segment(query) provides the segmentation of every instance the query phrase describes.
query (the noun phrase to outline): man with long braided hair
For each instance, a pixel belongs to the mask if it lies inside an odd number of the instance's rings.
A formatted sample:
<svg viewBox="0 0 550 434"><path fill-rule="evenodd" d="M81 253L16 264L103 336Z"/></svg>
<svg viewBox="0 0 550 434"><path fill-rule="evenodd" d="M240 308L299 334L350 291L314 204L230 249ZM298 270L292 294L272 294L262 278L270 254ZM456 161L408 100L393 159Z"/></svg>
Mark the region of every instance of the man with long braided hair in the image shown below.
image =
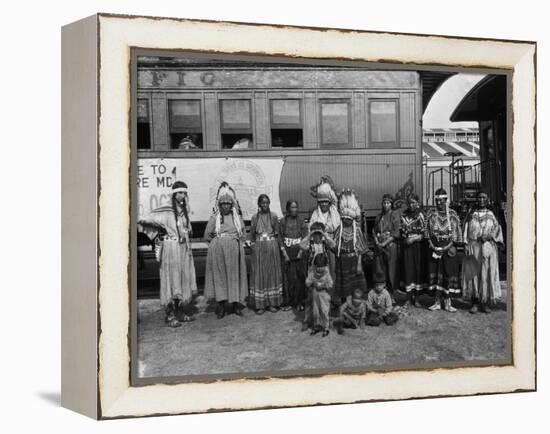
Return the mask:
<svg viewBox="0 0 550 434"><path fill-rule="evenodd" d="M197 289L194 264L189 236L192 230L189 213L188 187L183 181L177 181L172 185L171 194L171 204L157 208L148 215L139 220L138 224L142 226L144 232L152 239L157 239L157 259L160 264L159 274L160 278L160 302L165 311L167 324L171 327L179 327L184 322L193 321L193 317L179 313L187 310L185 305L190 302Z"/></svg>
<svg viewBox="0 0 550 434"><path fill-rule="evenodd" d="M459 218L455 211L449 208L447 193L445 189L439 188L435 193L436 209L429 215L427 220L425 237L428 241L430 255L428 259L429 283L429 289L435 292L435 303L428 308L433 311L441 309L443 300L443 308L450 313L456 311L451 302L451 296L459 296L461 291L458 278L459 268L456 245L462 242L462 232Z"/></svg>

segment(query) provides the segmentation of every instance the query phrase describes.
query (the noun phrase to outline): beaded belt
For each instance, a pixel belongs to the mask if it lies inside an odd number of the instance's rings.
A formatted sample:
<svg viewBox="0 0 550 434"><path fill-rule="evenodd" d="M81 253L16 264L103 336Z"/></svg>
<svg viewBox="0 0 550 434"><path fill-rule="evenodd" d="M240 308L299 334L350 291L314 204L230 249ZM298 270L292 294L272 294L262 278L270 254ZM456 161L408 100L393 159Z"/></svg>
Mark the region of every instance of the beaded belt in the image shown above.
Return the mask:
<svg viewBox="0 0 550 434"><path fill-rule="evenodd" d="M357 256L357 254L352 252L353 253L342 253L341 251L340 256L343 257L353 257Z"/></svg>
<svg viewBox="0 0 550 434"><path fill-rule="evenodd" d="M291 247L291 246L299 244L301 240L300 238L291 238L285 237L284 239L284 243L286 247Z"/></svg>

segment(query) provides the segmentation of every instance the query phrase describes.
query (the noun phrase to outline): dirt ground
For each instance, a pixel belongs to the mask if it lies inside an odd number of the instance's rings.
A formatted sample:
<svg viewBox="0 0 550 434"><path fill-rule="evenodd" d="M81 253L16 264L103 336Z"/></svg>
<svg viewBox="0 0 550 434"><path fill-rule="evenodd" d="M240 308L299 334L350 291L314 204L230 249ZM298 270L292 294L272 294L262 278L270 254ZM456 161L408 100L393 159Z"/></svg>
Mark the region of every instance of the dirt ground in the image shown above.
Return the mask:
<svg viewBox="0 0 550 434"><path fill-rule="evenodd" d="M344 335L338 335L334 329L325 339L319 334L313 336L301 331L302 314L291 311L258 315L245 308L243 318L230 313L221 319L217 319L214 312L206 306L203 297L197 299L198 312L195 321L174 329L165 326L158 299L140 300L138 331L138 371L140 377L178 376L314 369L334 369L368 367L374 369L406 364L437 363L472 361L477 362L502 360L508 357L508 317L505 303L498 304L491 314L480 313L473 315L468 312L469 305L456 299L454 305L459 309L455 314L442 311L431 312L426 309L410 307L394 326L367 327L363 330L346 329ZM430 305L433 299L426 294L419 299L424 306Z"/></svg>

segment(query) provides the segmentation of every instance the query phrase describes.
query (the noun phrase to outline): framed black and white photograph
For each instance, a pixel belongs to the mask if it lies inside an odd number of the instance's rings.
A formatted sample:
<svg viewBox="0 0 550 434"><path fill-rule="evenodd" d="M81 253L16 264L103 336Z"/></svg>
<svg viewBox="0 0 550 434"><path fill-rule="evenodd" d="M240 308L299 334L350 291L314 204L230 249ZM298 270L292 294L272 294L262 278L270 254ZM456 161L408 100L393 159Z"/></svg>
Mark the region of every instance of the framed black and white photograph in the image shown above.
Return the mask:
<svg viewBox="0 0 550 434"><path fill-rule="evenodd" d="M80 350L81 364L64 366L64 405L101 419L137 416L528 391L535 389L535 238L534 43L337 30L108 15L101 14L64 27L64 193L67 204L80 204L78 211L67 208L65 232L75 235L64 246L64 361ZM86 333L76 341L72 325L85 324ZM82 297L97 306L97 312L83 312ZM70 91L80 88L78 102Z"/></svg>

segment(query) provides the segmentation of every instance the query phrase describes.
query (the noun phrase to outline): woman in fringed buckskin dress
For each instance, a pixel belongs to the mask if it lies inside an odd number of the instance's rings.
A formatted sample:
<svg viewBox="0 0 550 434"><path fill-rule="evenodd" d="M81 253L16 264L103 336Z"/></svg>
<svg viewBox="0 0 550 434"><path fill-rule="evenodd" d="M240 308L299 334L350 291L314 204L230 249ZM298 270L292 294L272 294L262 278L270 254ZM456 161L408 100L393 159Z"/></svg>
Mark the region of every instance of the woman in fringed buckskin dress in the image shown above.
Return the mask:
<svg viewBox="0 0 550 434"><path fill-rule="evenodd" d="M475 313L479 310L486 313L491 311L489 306L501 297L498 256L498 246L503 244L503 237L501 227L493 212L487 209L488 195L481 191L478 195L478 209L468 216L464 229L465 255L463 262L463 289L465 298L470 298L472 302L471 313Z"/></svg>
<svg viewBox="0 0 550 434"><path fill-rule="evenodd" d="M197 291L194 263L189 236L191 229L191 223L189 217L189 208L187 186L183 181L177 181L172 185L171 196L171 205L158 208L138 221L144 232L152 239L158 238L156 251L157 259L160 263L159 273L160 279L160 302L165 311L165 320L169 327L179 327L184 322L192 321L194 317L179 314L179 310L185 310L192 297Z"/></svg>

